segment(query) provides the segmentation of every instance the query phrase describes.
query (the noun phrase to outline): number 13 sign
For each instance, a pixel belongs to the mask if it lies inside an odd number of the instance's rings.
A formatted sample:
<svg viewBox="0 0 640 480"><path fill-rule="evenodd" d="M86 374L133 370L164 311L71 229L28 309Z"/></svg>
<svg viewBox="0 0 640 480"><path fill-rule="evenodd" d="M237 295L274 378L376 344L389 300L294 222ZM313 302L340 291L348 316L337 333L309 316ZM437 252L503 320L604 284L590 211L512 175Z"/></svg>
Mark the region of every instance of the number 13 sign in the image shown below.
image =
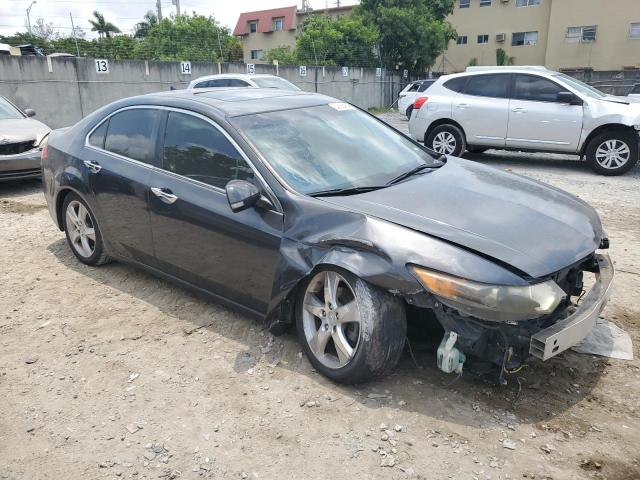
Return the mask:
<svg viewBox="0 0 640 480"><path fill-rule="evenodd" d="M109 72L109 65L108 60L104 59L96 59L94 60L96 73L101 74L108 74Z"/></svg>

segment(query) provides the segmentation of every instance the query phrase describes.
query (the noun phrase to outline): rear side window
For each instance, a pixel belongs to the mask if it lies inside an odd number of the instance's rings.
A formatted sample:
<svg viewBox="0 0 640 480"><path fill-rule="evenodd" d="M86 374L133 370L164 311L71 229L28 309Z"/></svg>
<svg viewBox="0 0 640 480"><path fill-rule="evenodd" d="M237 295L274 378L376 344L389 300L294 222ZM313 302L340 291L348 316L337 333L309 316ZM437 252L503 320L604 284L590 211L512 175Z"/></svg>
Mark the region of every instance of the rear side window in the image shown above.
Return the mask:
<svg viewBox="0 0 640 480"><path fill-rule="evenodd" d="M249 179L253 177L253 171L230 142L219 130L209 123L194 116L170 111L167 123L164 141L163 154L163 169L205 183L221 188L224 188L229 181L235 179Z"/></svg>
<svg viewBox="0 0 640 480"><path fill-rule="evenodd" d="M557 101L557 93L567 91L554 82L545 78L536 76L519 74L515 76L515 80L513 98L522 100L548 102L553 102Z"/></svg>
<svg viewBox="0 0 640 480"><path fill-rule="evenodd" d="M469 77L457 77L459 78L454 78L445 82L443 85L446 88L455 92L460 92L463 90L468 78Z"/></svg>
<svg viewBox="0 0 640 480"><path fill-rule="evenodd" d="M209 88L224 87L229 86L229 80L227 79L216 79L214 80L209 80L201 82L197 84L196 84L194 88Z"/></svg>
<svg viewBox="0 0 640 480"><path fill-rule="evenodd" d="M105 150L136 160L149 164L155 164L156 141L162 112L155 109L132 109L123 111L114 115L110 118L104 146Z"/></svg>
<svg viewBox="0 0 640 480"><path fill-rule="evenodd" d="M105 139L109 122L109 120L105 121L93 131L89 137L89 144L95 147L102 149L104 148Z"/></svg>
<svg viewBox="0 0 640 480"><path fill-rule="evenodd" d="M465 88L464 93L470 95L497 98L507 98L508 96L510 76L507 74L488 74L484 75L479 75L471 76L468 81Z"/></svg>
<svg viewBox="0 0 640 480"><path fill-rule="evenodd" d="M233 87L249 87L249 85L247 82L237 79L228 79L228 86Z"/></svg>
<svg viewBox="0 0 640 480"><path fill-rule="evenodd" d="M414 92L419 91L420 84L418 83L415 83L411 84L407 91L408 92Z"/></svg>
<svg viewBox="0 0 640 480"><path fill-rule="evenodd" d="M433 85L434 81L427 81L421 83L418 91L420 92L424 92L425 91L432 85Z"/></svg>

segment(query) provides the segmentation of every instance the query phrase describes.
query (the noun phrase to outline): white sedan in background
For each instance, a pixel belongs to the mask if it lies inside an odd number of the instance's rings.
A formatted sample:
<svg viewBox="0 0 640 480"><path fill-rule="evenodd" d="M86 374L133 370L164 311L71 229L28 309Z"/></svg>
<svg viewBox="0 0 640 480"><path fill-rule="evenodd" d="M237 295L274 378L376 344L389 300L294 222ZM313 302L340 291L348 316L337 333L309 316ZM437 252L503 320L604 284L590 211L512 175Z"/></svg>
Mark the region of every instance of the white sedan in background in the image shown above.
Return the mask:
<svg viewBox="0 0 640 480"><path fill-rule="evenodd" d="M232 87L265 88L270 88L294 91L300 91L300 88L288 81L278 76L265 74L256 74L252 75L246 74L219 74L201 77L194 80L189 84L188 89L201 88Z"/></svg>
<svg viewBox="0 0 640 480"><path fill-rule="evenodd" d="M406 86L399 94L398 105L398 110L400 113L405 115L410 119L413 109L413 105L416 99L432 85L435 81L435 79L431 79L427 80L421 80L415 81Z"/></svg>

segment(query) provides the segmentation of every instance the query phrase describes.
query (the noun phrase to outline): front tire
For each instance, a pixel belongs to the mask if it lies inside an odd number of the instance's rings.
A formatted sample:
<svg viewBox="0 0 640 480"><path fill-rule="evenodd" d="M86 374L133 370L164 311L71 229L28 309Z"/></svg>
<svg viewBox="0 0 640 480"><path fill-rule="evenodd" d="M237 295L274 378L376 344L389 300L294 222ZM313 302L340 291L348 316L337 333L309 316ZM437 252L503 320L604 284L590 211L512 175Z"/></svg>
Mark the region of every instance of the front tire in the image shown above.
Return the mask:
<svg viewBox="0 0 640 480"><path fill-rule="evenodd" d="M347 271L336 267L326 267L317 271L301 286L297 300L296 311L298 335L306 354L314 368L332 380L344 384L360 383L384 376L394 368L402 353L406 336L406 315L403 302L389 293L373 286Z"/></svg>
<svg viewBox="0 0 640 480"><path fill-rule="evenodd" d="M637 136L630 132L619 130L613 130L601 133L592 139L588 145L586 152L587 161L592 169L597 173L608 176L622 175L631 169L638 162L638 140Z"/></svg>
<svg viewBox="0 0 640 480"><path fill-rule="evenodd" d="M460 156L466 149L466 142L464 134L461 129L454 125L450 124L444 124L436 127L428 134L425 140L425 146L441 154L456 156Z"/></svg>
<svg viewBox="0 0 640 480"><path fill-rule="evenodd" d="M81 197L74 193L69 193L65 198L63 204L63 224L66 237L69 245L76 258L86 265L95 266L101 265L108 262L109 258L106 253L101 232L96 221L95 216L87 204Z"/></svg>

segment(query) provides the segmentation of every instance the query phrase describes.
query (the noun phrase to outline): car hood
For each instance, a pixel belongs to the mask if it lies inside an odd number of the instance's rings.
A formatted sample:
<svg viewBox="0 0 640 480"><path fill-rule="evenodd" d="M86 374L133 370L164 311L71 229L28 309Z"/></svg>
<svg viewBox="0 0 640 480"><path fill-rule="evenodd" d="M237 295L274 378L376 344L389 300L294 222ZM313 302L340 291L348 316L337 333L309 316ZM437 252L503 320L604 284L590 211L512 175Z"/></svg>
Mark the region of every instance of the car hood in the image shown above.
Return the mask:
<svg viewBox="0 0 640 480"><path fill-rule="evenodd" d="M456 158L450 158L443 167L388 188L356 195L322 198L332 204L401 225L450 242L513 267L531 277L540 278L562 269L586 257L598 248L603 234L600 220L594 209L579 199L559 189L513 174Z"/></svg>
<svg viewBox="0 0 640 480"><path fill-rule="evenodd" d="M0 120L0 144L5 143L15 143L33 140L38 142L51 130L47 126L40 122L31 118L25 118L21 119L4 119Z"/></svg>

